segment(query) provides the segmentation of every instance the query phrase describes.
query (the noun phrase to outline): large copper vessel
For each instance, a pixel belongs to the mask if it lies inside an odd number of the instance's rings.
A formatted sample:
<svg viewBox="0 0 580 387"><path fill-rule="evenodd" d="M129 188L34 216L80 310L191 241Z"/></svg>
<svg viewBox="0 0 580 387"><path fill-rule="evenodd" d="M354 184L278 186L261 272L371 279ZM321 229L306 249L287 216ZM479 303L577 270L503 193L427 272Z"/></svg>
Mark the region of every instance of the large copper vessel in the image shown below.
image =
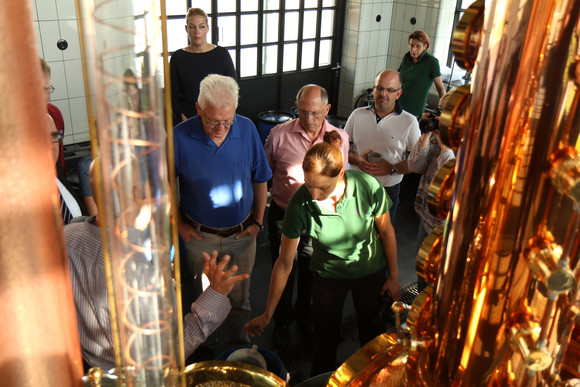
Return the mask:
<svg viewBox="0 0 580 387"><path fill-rule="evenodd" d="M42 94L42 76L35 41L29 1L3 2L0 17L0 34L5 37L0 49L0 84L3 91L0 96L0 201L0 344L0 386L81 386L82 365L74 305L62 234L62 223L56 177L55 163L50 150L50 142L47 130L47 113Z"/></svg>
<svg viewBox="0 0 580 387"><path fill-rule="evenodd" d="M579 321L580 177L579 136L580 128L579 88L580 82L580 2L573 0L500 1L478 2L466 14L466 20L456 32L454 45L465 68L474 68L467 111L448 105L442 116L442 125L450 128L444 135L453 146L459 146L453 189L437 196L452 199L446 230L430 240L437 242L437 252L423 260L430 263L419 272L429 281L429 268L438 268L432 288L419 296L409 314L408 329L400 332L396 344L388 343L383 336L370 345L381 345L380 350L370 353L364 348L345 363L331 378L328 385L495 386L541 386L572 385L573 379L580 377L578 335L571 332Z"/></svg>

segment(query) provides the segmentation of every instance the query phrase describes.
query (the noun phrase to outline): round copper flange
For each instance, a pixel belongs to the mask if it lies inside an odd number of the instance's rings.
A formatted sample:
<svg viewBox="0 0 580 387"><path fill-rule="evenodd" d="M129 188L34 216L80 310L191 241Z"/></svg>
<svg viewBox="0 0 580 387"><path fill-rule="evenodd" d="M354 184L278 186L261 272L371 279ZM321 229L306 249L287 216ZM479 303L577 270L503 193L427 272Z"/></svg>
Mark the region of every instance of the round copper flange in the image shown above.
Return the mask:
<svg viewBox="0 0 580 387"><path fill-rule="evenodd" d="M437 227L425 238L418 252L416 263L416 271L427 283L434 284L439 274L439 271L441 259L441 251L443 235L443 228Z"/></svg>
<svg viewBox="0 0 580 387"><path fill-rule="evenodd" d="M435 175L429 188L428 197L428 205L430 212L442 220L445 220L450 209L453 195L453 188L455 177L455 171L454 171L456 160L453 159L446 162Z"/></svg>
<svg viewBox="0 0 580 387"><path fill-rule="evenodd" d="M469 104L470 88L470 84L465 84L453 90L450 95L441 113L439 129L442 142L456 151L460 146L463 140Z"/></svg>
<svg viewBox="0 0 580 387"><path fill-rule="evenodd" d="M452 41L452 46L453 52L456 58L456 62L460 67L464 68L468 71L472 71L474 67L479 49L481 45L483 33L484 11L485 5L483 0L477 0L468 7L458 23L454 31Z"/></svg>
<svg viewBox="0 0 580 387"><path fill-rule="evenodd" d="M429 334L431 330L431 326L429 317L430 315L430 309L433 293L433 287L427 286L415 299L407 316L407 325L410 327L415 327L419 338L421 338Z"/></svg>

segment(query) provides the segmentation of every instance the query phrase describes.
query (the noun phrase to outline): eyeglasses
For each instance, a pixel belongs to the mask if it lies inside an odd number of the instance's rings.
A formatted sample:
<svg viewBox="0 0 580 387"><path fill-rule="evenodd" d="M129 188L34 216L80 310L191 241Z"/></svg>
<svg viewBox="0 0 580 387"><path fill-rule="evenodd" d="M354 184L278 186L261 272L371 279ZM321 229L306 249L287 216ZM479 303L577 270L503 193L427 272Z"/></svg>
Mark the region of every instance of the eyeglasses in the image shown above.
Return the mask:
<svg viewBox="0 0 580 387"><path fill-rule="evenodd" d="M216 121L212 121L208 120L203 113L206 124L207 125L210 127L216 127L222 125L227 128L231 127L236 121L236 117L234 114L233 120L230 122Z"/></svg>
<svg viewBox="0 0 580 387"><path fill-rule="evenodd" d="M409 42L408 46L411 50L412 48L419 49L424 49L425 44L421 43L412 44L410 43Z"/></svg>
<svg viewBox="0 0 580 387"><path fill-rule="evenodd" d="M44 89L45 93L50 94L52 94L55 90L55 88L51 85L48 86L50 87L44 87Z"/></svg>
<svg viewBox="0 0 580 387"><path fill-rule="evenodd" d="M382 93L386 92L390 94L394 93L400 90L400 88L395 89L391 88L384 88L380 86L374 84L373 89L375 90L380 94L384 94Z"/></svg>
<svg viewBox="0 0 580 387"><path fill-rule="evenodd" d="M50 135L52 143L61 143L63 140L64 135L60 132L52 132Z"/></svg>
<svg viewBox="0 0 580 387"><path fill-rule="evenodd" d="M310 116L316 118L317 118L323 115L323 113L321 112L311 112L303 110L298 110L298 114L304 116Z"/></svg>

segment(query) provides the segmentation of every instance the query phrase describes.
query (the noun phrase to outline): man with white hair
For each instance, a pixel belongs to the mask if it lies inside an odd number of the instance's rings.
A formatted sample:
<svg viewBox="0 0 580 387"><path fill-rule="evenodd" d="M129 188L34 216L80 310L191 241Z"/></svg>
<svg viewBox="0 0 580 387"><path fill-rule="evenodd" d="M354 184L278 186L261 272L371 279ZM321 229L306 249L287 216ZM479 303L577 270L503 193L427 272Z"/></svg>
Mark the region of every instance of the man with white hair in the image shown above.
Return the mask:
<svg viewBox="0 0 580 387"><path fill-rule="evenodd" d="M180 192L178 230L185 243L188 266L194 281L194 297L202 293L203 252L218 251L219 255L230 254L232 263L238 266L240 274L251 274L255 259L257 234L263 229L263 220L267 197L267 183L272 174L255 126L248 118L235 114L238 103L239 87L233 78L212 73L202 80L196 109L198 114L174 127L174 148L176 172L179 179ZM243 328L251 313L249 297L249 280L236 284L229 295L232 309L225 323L229 329L229 344L234 345L246 344L250 342Z"/></svg>

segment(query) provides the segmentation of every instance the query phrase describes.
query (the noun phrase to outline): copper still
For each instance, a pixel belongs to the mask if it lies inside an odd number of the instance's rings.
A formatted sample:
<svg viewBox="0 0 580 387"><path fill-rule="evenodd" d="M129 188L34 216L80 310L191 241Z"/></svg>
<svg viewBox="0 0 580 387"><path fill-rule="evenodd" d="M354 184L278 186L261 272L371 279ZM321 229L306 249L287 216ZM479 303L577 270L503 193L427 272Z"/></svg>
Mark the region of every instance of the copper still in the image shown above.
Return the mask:
<svg viewBox="0 0 580 387"><path fill-rule="evenodd" d="M0 248L0 326L0 386L81 386L82 364L73 298L62 233L62 222L54 159L51 154L47 129L47 113L41 90L42 82L41 68L37 55L31 9L28 1L2 2L0 17L0 34L6 38L0 48L0 82L3 92L0 97L1 110L0 117Z"/></svg>
<svg viewBox="0 0 580 387"><path fill-rule="evenodd" d="M580 2L573 0L502 1L475 2L466 13L454 35L454 50L463 67L473 71L473 83L451 97L441 117L442 135L458 152L454 176L444 175L434 179L433 198L440 201L432 206L443 220L449 211L445 230L436 230L423 247L423 258L419 260L419 272L431 285L416 300L409 313L407 330L400 330L395 340L381 336L363 348L336 371L329 381L329 386L571 386L580 383L579 321L580 239L580 107ZM378 350L368 351L373 344Z"/></svg>

